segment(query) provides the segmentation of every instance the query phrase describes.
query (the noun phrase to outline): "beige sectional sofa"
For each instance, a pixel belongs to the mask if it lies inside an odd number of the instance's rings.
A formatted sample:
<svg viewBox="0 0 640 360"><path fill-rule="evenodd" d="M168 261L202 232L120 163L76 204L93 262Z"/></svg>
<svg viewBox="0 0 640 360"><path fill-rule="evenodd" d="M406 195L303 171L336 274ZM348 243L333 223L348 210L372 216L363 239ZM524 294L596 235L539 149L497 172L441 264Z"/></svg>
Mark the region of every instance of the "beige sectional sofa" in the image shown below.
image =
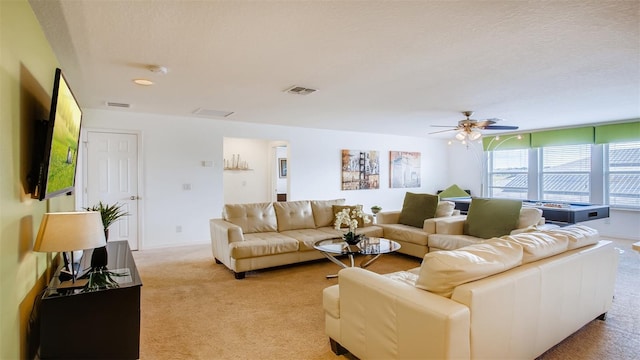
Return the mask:
<svg viewBox="0 0 640 360"><path fill-rule="evenodd" d="M420 268L383 275L359 268L349 268L339 271L339 284L326 288L323 293L326 333L330 338L333 350L338 354L348 351L361 359L534 359L598 316L601 320L612 304L618 255L611 242L600 240L597 231L584 226L576 225L558 229L517 234L491 239L455 250L429 252L424 258Z"/></svg>
<svg viewBox="0 0 640 360"><path fill-rule="evenodd" d="M334 229L334 206L345 206L345 199L314 200L225 205L222 218L210 219L210 228L213 257L217 263L221 263L233 271L236 279L242 279L248 271L324 258L323 254L313 248L314 243L320 240L341 237L344 231ZM382 238L383 232L381 227L370 224L357 229L357 233Z"/></svg>

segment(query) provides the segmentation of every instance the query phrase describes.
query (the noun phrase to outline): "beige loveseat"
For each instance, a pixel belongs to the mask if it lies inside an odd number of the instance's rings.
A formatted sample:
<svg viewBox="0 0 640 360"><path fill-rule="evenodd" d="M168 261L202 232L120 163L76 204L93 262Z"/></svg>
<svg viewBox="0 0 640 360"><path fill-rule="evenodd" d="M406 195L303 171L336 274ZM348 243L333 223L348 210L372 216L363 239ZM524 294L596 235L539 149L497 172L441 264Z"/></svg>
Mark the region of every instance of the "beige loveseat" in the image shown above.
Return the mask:
<svg viewBox="0 0 640 360"><path fill-rule="evenodd" d="M342 237L344 231L334 229L335 213L336 207L344 206L346 199L314 200L241 204L228 204L224 206L223 217L210 220L210 228L213 257L217 263L222 263L234 272L236 279L243 279L248 271L324 258L323 254L313 248L314 243L320 240ZM383 234L382 228L371 224L357 228L357 233L381 238Z"/></svg>
<svg viewBox="0 0 640 360"><path fill-rule="evenodd" d="M359 268L349 268L339 271L339 284L326 288L323 293L326 333L330 337L332 349L338 354L348 351L360 359L534 359L597 317L603 320L612 303L617 262L617 253L611 242L599 239L597 231L577 225L545 232L525 233L488 240L456 250L431 252L425 255L420 268L383 275Z"/></svg>
<svg viewBox="0 0 640 360"><path fill-rule="evenodd" d="M422 257L429 252L428 238L432 234L436 233L440 222L448 220L460 219L464 220L466 216L461 216L459 210L454 209L455 203L448 201L439 201L436 209L435 216L436 217L425 219L422 228L399 223L401 211L393 211L381 212L376 215L377 225L383 228L384 234L384 238L398 242L402 246L398 252L417 257Z"/></svg>

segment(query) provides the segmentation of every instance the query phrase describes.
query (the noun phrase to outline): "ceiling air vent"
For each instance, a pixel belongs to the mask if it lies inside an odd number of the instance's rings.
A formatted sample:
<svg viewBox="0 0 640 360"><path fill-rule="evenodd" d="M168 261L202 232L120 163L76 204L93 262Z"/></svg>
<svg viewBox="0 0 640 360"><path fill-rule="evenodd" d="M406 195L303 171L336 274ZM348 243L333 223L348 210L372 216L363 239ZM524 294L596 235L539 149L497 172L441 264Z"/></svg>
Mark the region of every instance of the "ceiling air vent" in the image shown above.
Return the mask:
<svg viewBox="0 0 640 360"><path fill-rule="evenodd" d="M293 94L302 95L308 95L317 91L316 89L307 88L299 86L293 86L293 87L286 89L285 92Z"/></svg>
<svg viewBox="0 0 640 360"><path fill-rule="evenodd" d="M203 108L199 108L195 110L194 109L193 114L200 116L207 117L227 117L233 114L234 112L215 110Z"/></svg>
<svg viewBox="0 0 640 360"><path fill-rule="evenodd" d="M110 102L106 102L106 105L109 107L129 108L131 107L131 105L126 103Z"/></svg>

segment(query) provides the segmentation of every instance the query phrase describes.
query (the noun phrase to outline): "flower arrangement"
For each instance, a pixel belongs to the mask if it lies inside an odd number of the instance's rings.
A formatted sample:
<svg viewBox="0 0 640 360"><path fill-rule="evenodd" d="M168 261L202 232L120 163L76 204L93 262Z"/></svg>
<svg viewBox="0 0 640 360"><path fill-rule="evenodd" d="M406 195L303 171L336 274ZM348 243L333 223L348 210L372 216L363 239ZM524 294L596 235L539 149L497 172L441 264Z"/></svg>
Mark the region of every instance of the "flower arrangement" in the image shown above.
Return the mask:
<svg viewBox="0 0 640 360"><path fill-rule="evenodd" d="M369 216L363 213L360 207L356 207L352 208L345 208L343 209L335 215L335 222L334 224L336 229L339 230L343 224L348 226L348 232L344 234L343 238L348 244L353 245L357 244L361 239L362 235L356 234L356 230L358 226L358 219L362 219L363 223L367 224L371 222L371 220Z"/></svg>

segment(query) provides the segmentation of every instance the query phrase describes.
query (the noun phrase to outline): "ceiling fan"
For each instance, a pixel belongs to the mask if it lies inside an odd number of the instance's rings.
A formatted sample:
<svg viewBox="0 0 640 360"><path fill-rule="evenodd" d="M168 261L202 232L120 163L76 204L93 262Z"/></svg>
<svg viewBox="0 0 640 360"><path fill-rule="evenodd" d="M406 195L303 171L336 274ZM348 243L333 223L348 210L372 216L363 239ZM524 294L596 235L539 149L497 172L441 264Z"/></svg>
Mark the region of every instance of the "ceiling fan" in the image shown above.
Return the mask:
<svg viewBox="0 0 640 360"><path fill-rule="evenodd" d="M462 114L467 118L459 121L456 127L437 125L432 125L432 127L452 127L449 129L428 133L433 134L451 131L458 131L455 138L462 141L468 138L473 141L479 139L482 135L479 130L514 130L518 129L518 126L493 125L502 120L500 119L494 118L482 120L477 120L469 118L473 115L473 111L463 111Z"/></svg>

